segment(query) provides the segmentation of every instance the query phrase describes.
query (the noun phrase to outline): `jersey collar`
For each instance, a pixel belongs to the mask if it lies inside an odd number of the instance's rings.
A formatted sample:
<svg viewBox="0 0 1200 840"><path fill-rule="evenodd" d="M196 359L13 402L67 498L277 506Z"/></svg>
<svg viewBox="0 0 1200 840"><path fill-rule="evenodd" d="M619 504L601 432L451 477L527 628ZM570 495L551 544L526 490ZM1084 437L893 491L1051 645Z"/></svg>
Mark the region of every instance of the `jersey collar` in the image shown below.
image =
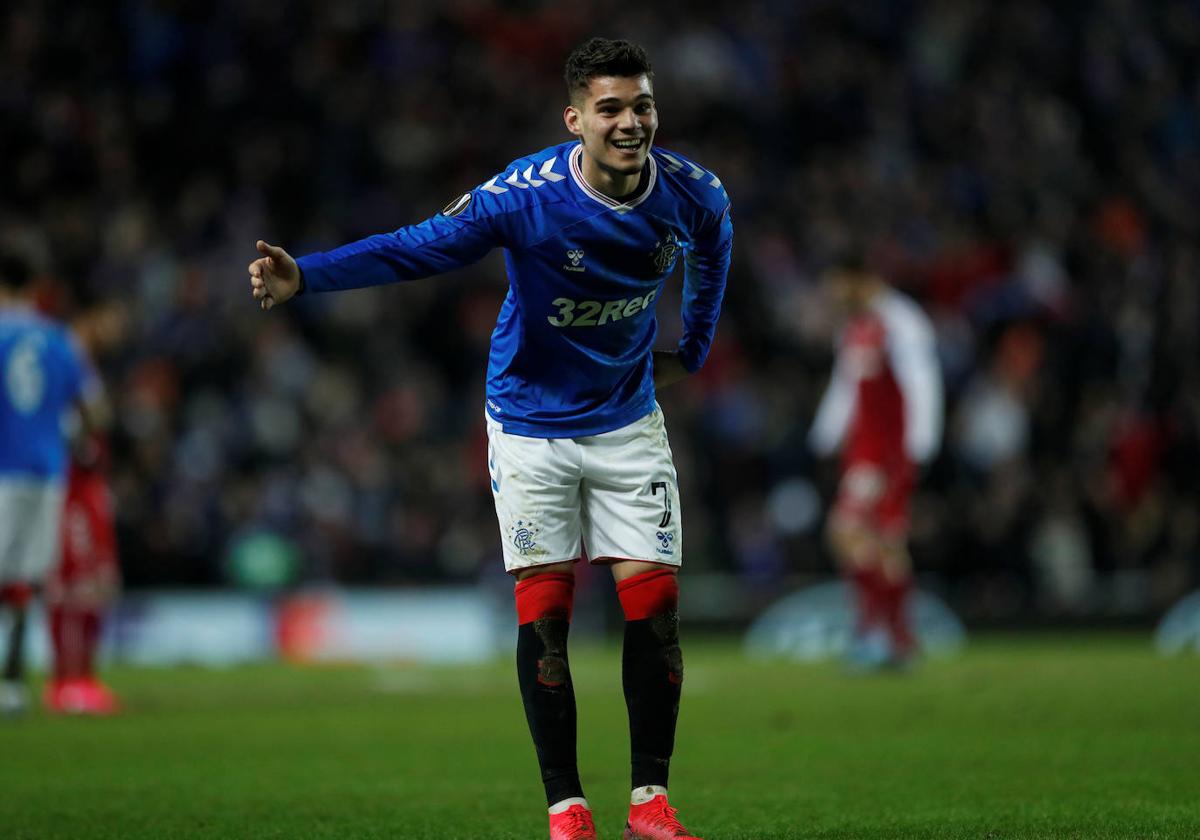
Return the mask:
<svg viewBox="0 0 1200 840"><path fill-rule="evenodd" d="M584 147L580 143L571 151L569 159L569 172L574 183L589 197L601 204L622 213L628 212L648 198L655 187L657 176L657 164L652 154L647 156L648 168L648 180L643 190L634 198L626 203L605 195L594 188L587 182L582 173L581 162Z"/></svg>

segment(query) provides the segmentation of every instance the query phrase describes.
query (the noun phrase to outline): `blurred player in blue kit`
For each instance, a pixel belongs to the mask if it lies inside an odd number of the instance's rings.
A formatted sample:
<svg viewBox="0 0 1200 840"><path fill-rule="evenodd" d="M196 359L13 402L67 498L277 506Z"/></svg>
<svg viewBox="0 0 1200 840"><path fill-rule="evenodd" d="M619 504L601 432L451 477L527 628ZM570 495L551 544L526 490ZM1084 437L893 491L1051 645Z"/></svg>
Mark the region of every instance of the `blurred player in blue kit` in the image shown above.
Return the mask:
<svg viewBox="0 0 1200 840"><path fill-rule="evenodd" d="M0 602L9 618L7 646L0 689L0 714L13 715L26 711L30 696L24 678L24 641L28 604L43 584L58 555L68 453L62 415L75 404L86 427L91 423L87 401L96 382L65 328L36 313L32 298L32 273L25 259L5 252L0 255Z"/></svg>
<svg viewBox="0 0 1200 840"><path fill-rule="evenodd" d="M574 591L574 563L584 558L611 568L625 617L623 680L631 736L632 794L625 840L690 838L668 803L667 787L683 678L678 632L678 573L683 551L678 486L656 390L699 370L709 352L720 310L733 241L729 199L717 176L683 156L652 147L658 124L651 65L639 45L595 37L577 48L565 63L569 100L563 119L575 139L519 159L483 184L455 199L438 215L414 225L295 260L281 248L258 241L260 257L249 265L251 292L265 310L298 295L365 287L432 276L473 263L495 248L504 248L509 286L491 341L486 390L489 467L507 571L516 578L518 680L545 787L552 840L586 840L597 835L576 767L576 710L567 646ZM657 329L655 302L681 256L685 263L681 340L673 351L653 350Z"/></svg>

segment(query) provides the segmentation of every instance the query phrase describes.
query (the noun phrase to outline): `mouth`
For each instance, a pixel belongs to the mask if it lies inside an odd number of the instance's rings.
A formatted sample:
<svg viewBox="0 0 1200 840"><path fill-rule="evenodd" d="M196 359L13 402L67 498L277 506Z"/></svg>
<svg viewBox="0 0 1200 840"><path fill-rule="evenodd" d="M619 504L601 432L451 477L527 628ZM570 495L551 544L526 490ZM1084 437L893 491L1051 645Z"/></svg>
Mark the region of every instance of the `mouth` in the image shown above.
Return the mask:
<svg viewBox="0 0 1200 840"><path fill-rule="evenodd" d="M624 138L611 140L611 145L621 153L628 155L635 155L644 147L646 142L645 138Z"/></svg>

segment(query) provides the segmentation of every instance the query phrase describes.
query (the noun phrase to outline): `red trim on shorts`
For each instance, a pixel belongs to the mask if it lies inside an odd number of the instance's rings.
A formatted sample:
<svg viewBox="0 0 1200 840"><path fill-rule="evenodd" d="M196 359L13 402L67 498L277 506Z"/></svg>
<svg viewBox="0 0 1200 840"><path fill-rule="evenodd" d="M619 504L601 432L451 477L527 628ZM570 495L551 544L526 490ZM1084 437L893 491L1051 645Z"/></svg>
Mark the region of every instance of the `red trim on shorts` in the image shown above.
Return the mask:
<svg viewBox="0 0 1200 840"><path fill-rule="evenodd" d="M671 569L653 569L630 577L617 583L616 587L618 596L627 621L641 620L677 609L679 597L679 587L676 572Z"/></svg>
<svg viewBox="0 0 1200 840"><path fill-rule="evenodd" d="M544 617L572 619L575 579L573 574L561 572L544 572L516 582L514 593L518 618L518 624L523 625Z"/></svg>
<svg viewBox="0 0 1200 840"><path fill-rule="evenodd" d="M33 596L33 588L31 584L20 582L15 582L0 586L0 602L15 609L21 609L27 607Z"/></svg>

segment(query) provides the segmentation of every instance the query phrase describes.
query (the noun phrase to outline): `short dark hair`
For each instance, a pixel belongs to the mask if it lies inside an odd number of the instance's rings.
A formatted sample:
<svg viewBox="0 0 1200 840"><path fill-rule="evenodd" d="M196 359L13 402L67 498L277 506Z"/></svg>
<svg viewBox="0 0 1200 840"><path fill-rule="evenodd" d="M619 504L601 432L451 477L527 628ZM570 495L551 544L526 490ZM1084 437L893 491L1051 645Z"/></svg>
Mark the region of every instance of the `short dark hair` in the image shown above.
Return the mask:
<svg viewBox="0 0 1200 840"><path fill-rule="evenodd" d="M846 241L831 248L828 254L827 267L832 270L855 274L866 274L871 272L872 268L870 249L865 243L858 241Z"/></svg>
<svg viewBox="0 0 1200 840"><path fill-rule="evenodd" d="M600 76L635 77L643 74L653 81L653 70L645 50L637 44L626 40L593 37L575 48L567 58L564 75L570 100L575 101L580 93L587 90L591 79Z"/></svg>
<svg viewBox="0 0 1200 840"><path fill-rule="evenodd" d="M11 250L1 250L0 255L0 287L20 291L26 289L33 280L33 272L28 261Z"/></svg>

